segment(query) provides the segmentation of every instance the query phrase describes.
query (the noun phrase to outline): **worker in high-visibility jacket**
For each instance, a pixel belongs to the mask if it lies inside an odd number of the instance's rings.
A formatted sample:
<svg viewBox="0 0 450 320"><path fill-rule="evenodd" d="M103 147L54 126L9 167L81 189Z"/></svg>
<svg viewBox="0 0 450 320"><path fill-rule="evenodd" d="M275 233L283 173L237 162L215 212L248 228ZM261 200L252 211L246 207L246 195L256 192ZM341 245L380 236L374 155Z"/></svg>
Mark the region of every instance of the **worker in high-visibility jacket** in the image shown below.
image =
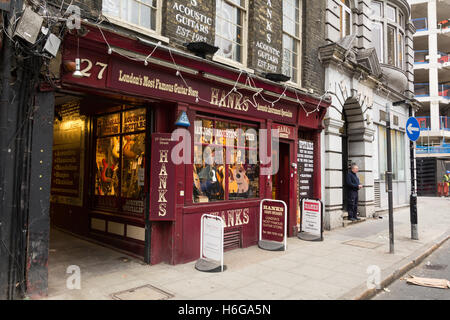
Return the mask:
<svg viewBox="0 0 450 320"><path fill-rule="evenodd" d="M442 182L446 183L448 187L449 185L450 187L450 170L447 170L443 177L443 181Z"/></svg>
<svg viewBox="0 0 450 320"><path fill-rule="evenodd" d="M443 192L445 196L449 196L450 180L450 170L447 170L443 177Z"/></svg>

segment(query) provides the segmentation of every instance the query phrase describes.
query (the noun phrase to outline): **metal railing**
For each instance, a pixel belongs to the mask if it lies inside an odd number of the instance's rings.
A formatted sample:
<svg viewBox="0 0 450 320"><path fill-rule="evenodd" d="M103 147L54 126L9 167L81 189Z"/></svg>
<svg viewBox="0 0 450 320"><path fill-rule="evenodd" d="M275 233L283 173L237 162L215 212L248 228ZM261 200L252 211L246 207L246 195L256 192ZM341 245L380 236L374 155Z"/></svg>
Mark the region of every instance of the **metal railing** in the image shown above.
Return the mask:
<svg viewBox="0 0 450 320"><path fill-rule="evenodd" d="M416 145L416 153L419 154L427 154L446 153L450 153L450 144L442 143L444 144L433 146L424 146Z"/></svg>
<svg viewBox="0 0 450 320"><path fill-rule="evenodd" d="M431 127L431 123L430 118L429 116L419 116L415 118L418 120L420 129L422 131L429 131ZM440 130L445 130L450 131L450 117L444 116L440 116L439 118L440 124Z"/></svg>
<svg viewBox="0 0 450 320"><path fill-rule="evenodd" d="M414 19L411 19L411 21L415 27L417 32L420 31L424 31L428 30L428 25L427 18L418 18Z"/></svg>
<svg viewBox="0 0 450 320"><path fill-rule="evenodd" d="M426 58L426 57L428 54L428 50L415 50L414 53L414 64L428 64L429 62Z"/></svg>
<svg viewBox="0 0 450 320"><path fill-rule="evenodd" d="M444 98L450 99L450 85L448 84L439 84L438 88L439 96L446 97Z"/></svg>
<svg viewBox="0 0 450 320"><path fill-rule="evenodd" d="M430 95L429 87L429 83L415 83L414 86L414 92L416 97L429 97Z"/></svg>
<svg viewBox="0 0 450 320"><path fill-rule="evenodd" d="M442 57L438 58L438 63L441 63L442 64L450 61L450 53L438 52L441 56Z"/></svg>

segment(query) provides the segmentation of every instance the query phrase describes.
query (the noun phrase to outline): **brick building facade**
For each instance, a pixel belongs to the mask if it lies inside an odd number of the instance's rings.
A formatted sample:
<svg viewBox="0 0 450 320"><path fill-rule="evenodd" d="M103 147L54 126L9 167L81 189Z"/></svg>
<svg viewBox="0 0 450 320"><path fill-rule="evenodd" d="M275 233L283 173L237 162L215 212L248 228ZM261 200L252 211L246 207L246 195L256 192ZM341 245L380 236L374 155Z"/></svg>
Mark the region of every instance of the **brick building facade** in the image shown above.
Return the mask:
<svg viewBox="0 0 450 320"><path fill-rule="evenodd" d="M283 199L287 204L287 235L296 236L299 226L299 203L303 191L313 198L321 199L321 141L322 121L330 101L324 94L325 70L319 59L317 45L325 45L325 5L323 1L303 0L214 0L167 1L81 0L71 2L50 0L45 2L25 1L26 7L42 18L43 29L33 50L44 52L43 46L50 34L60 38L61 43L54 57L47 52L39 57L42 68L37 92L31 92L42 111L54 115L53 121L40 122L42 135L33 135L36 155L30 155L36 166L47 171L33 170L34 187L40 189L26 213L29 221L40 221L29 225L22 255L25 271L16 270L20 283L26 283L27 293L34 296L45 295L47 290L49 235L50 225L127 252L153 264L164 262L172 264L183 263L198 258L201 214L210 213L223 217L227 249L257 245L259 204L263 198ZM194 153L204 150L208 131L276 129L280 130L280 171L275 174L260 175L260 163L237 167L233 163L223 166L200 164L168 165L167 170L159 167L157 145L164 149L164 139L177 128L182 117L190 123L189 132L195 140L198 134L193 124L200 122L200 140L193 141ZM81 15L81 28L76 31L64 29L64 22L78 7ZM298 159L300 151L308 155L309 176L300 182L298 172L307 166ZM245 176L244 187L236 187L231 179ZM206 168L216 172L212 187ZM215 54L200 52L202 48L218 50ZM31 45L19 42L26 50ZM11 280L1 277L2 284ZM238 133L235 141L244 139ZM166 180L156 180L162 174ZM251 150L246 144L242 150ZM11 292L14 285L8 283Z"/></svg>

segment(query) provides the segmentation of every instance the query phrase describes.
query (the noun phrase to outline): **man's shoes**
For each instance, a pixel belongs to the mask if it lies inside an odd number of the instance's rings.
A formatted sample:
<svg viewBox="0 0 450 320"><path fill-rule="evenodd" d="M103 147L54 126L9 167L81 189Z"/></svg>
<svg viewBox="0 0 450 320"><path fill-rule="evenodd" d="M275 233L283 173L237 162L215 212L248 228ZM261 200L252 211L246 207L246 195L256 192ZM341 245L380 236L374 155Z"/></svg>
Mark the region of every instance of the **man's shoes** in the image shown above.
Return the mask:
<svg viewBox="0 0 450 320"><path fill-rule="evenodd" d="M361 219L362 218L356 217L354 220L360 221Z"/></svg>
<svg viewBox="0 0 450 320"><path fill-rule="evenodd" d="M356 219L354 218L349 218L350 221L356 221Z"/></svg>

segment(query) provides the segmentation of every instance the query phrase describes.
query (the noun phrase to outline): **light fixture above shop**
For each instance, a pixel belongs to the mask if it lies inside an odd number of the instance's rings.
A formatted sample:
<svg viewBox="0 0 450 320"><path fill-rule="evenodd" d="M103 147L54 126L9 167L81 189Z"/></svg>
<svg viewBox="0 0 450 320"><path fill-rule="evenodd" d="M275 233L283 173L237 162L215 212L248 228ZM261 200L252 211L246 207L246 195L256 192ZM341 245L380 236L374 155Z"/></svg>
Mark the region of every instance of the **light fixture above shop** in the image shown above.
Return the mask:
<svg viewBox="0 0 450 320"><path fill-rule="evenodd" d="M81 59L77 58L75 60L75 70L72 74L73 77L76 78L81 78L83 77L83 73L80 70L80 60Z"/></svg>
<svg viewBox="0 0 450 320"><path fill-rule="evenodd" d="M81 71L81 62L79 56L79 38L77 35L77 55L75 61L75 70L72 74L73 77L76 78L81 78L83 77L83 73Z"/></svg>
<svg viewBox="0 0 450 320"><path fill-rule="evenodd" d="M267 73L266 75L265 73L265 78L269 80L271 80L277 82L285 82L291 79L287 76L283 74L275 73Z"/></svg>
<svg viewBox="0 0 450 320"><path fill-rule="evenodd" d="M207 54L214 54L218 51L219 47L213 46L205 42L189 42L191 43L186 43L184 44L188 50L192 52L197 56L205 59Z"/></svg>

